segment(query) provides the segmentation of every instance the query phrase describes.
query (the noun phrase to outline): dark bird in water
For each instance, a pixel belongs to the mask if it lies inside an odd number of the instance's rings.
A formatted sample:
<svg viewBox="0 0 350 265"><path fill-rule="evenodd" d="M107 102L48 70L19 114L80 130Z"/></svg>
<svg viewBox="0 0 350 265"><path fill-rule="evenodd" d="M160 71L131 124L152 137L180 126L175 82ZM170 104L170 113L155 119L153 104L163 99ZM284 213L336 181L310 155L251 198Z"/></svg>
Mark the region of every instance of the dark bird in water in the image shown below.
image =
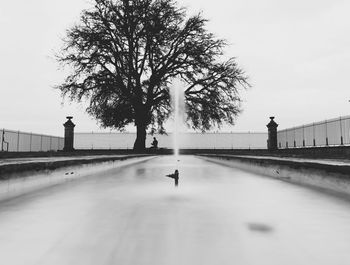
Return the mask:
<svg viewBox="0 0 350 265"><path fill-rule="evenodd" d="M177 169L176 169L174 173L172 174L166 175L166 177L169 177L174 179L175 183L175 187L179 186L178 185L179 177L179 173Z"/></svg>

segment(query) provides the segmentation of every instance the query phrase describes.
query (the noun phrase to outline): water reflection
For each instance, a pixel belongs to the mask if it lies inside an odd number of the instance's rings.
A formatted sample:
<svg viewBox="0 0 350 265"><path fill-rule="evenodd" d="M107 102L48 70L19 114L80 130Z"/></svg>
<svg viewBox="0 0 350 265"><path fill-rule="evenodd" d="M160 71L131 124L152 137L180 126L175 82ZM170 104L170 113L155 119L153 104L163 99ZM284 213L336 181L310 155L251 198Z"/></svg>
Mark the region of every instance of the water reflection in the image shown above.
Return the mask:
<svg viewBox="0 0 350 265"><path fill-rule="evenodd" d="M249 229L250 230L254 232L269 233L273 231L273 228L270 226L265 224L259 223L248 223L247 225Z"/></svg>

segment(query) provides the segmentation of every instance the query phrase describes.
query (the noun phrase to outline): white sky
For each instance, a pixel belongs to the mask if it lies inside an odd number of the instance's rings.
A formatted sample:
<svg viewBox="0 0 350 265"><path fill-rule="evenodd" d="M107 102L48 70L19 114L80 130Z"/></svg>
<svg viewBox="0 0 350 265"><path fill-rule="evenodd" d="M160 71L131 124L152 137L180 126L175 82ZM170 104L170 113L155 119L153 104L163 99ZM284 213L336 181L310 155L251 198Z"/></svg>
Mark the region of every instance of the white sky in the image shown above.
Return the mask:
<svg viewBox="0 0 350 265"><path fill-rule="evenodd" d="M225 38L232 44L227 49L227 56L235 56L250 77L252 88L244 94L244 112L238 119L235 127L226 129L233 131L264 131L271 115L276 116L276 121L284 128L349 114L350 110L350 72L350 0L344 0L202 0L179 0L180 4L189 7L190 12L203 11L204 16L210 19L209 29L219 37ZM72 115L77 126L75 131L98 131L99 127L84 111L84 106L66 101L63 107L59 91L53 89L54 85L58 84L64 79L64 73L60 70L53 56L60 46L66 29L78 21L80 12L89 6L89 0L62 0L58 1L44 0L24 0L10 1L0 0L0 100L0 126L9 129L59 135L63 134L63 123L66 115Z"/></svg>

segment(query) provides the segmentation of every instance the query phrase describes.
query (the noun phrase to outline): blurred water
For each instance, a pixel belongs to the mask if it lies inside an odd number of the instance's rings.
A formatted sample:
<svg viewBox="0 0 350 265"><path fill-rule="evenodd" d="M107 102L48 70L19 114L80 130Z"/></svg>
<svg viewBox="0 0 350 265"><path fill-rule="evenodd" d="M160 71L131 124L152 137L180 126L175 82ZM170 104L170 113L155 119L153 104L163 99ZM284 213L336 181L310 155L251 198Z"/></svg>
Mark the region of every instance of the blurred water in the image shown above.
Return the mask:
<svg viewBox="0 0 350 265"><path fill-rule="evenodd" d="M350 198L341 198L314 190L211 163L189 156L180 156L179 162L170 156L155 159L139 164L106 170L74 182L67 183L11 200L0 204L0 256L1 264L48 264L52 265L79 264L128 264L132 265L153 264L169 265L176 264L264 264L268 265L279 264L349 264L350 256ZM179 168L180 176L179 187L175 189L173 180L163 176L174 172L175 168Z"/></svg>
<svg viewBox="0 0 350 265"><path fill-rule="evenodd" d="M173 144L174 154L176 158L177 159L178 159L179 153L180 141L180 137L179 133L182 128L183 131L184 125L184 118L183 116L185 107L184 104L184 93L183 88L184 84L178 80L175 80L173 84L172 98L174 111L174 124L173 133L174 135L173 140Z"/></svg>

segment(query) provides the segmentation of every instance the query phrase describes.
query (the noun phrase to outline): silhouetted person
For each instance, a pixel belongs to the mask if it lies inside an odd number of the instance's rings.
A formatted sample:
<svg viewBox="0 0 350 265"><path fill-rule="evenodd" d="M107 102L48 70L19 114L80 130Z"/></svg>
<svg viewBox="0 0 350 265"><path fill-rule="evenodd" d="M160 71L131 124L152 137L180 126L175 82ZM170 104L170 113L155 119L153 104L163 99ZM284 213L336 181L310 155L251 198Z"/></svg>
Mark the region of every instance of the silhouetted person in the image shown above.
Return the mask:
<svg viewBox="0 0 350 265"><path fill-rule="evenodd" d="M166 175L166 176L174 179L175 181L175 185L177 188L179 179L179 173L177 169L176 169L174 173L172 174Z"/></svg>
<svg viewBox="0 0 350 265"><path fill-rule="evenodd" d="M153 141L151 145L153 146L150 148L157 149L158 149L158 142L156 138L154 136Z"/></svg>

